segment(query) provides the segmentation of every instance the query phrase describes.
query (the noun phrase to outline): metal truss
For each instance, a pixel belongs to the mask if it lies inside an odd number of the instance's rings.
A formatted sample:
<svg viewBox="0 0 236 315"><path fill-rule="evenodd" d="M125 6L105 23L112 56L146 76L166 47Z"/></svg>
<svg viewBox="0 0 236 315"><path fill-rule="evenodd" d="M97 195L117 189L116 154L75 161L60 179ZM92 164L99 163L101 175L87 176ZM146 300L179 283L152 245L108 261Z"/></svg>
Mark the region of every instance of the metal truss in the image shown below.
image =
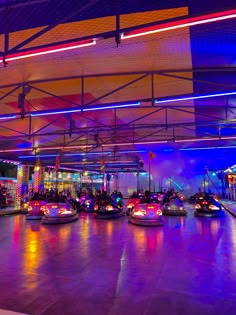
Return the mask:
<svg viewBox="0 0 236 315"><path fill-rule="evenodd" d="M10 141L34 141L41 138L47 139L57 149L59 147L65 149L73 143L74 146L85 146L91 145L95 147L111 144L121 143L134 144L144 140L149 141L172 141L186 139L186 128L193 127L192 131L199 127L201 129L210 127L214 129L212 136L219 136L219 129L221 133L227 128L234 128L235 122L227 118L235 111L236 106L225 103L217 107L208 104L204 104L192 106L192 104L186 105L186 103L177 105L159 105L154 102L157 88L154 83L157 76L173 76L179 79L196 81L192 78L188 78L181 74L191 70L186 69L169 70L100 74L62 78L49 79L23 82L0 87L1 90L12 88L0 97L1 101L10 95L23 87L27 86L34 90L64 102L72 109L79 108L83 109L93 105L109 96L129 87L145 78L150 78L146 98L137 100L142 102L138 108L144 110L144 114L125 123L117 123L117 118L120 108L114 110L110 117L110 122L105 124L91 118L83 112L79 113L72 113L67 117L68 121L68 127L62 129L55 127L53 131L47 131L47 128L52 126L61 119L65 119L65 115L59 113L56 118L46 123L37 130L32 131L32 126L37 118L31 116L31 112L24 112L24 120L28 127L28 132L24 132L14 129L8 127L5 120L0 120L0 128L5 129L9 129L17 134L16 135L2 138L1 144ZM136 75L136 77L128 82L96 98L95 100L85 103L84 99L86 82L87 78L96 77L102 78L115 76L124 77L128 75ZM81 103L74 102L43 89L35 86L37 83L70 80L71 78L80 80L81 90ZM192 72L214 72L216 73L236 71L235 68L205 68L191 69ZM173 121L173 111L189 114L191 118L187 121ZM93 123L93 127L81 127L77 122L80 117ZM235 85L229 85L203 80L206 84L223 88L231 88ZM203 122L197 122L195 118L196 112L199 117L205 118ZM22 119L22 112L11 113L16 115L17 119ZM150 123L142 123L146 118L150 118ZM129 111L135 111L136 108L130 108ZM214 114L207 111L214 109ZM202 136L209 134L202 132ZM129 100L120 100L124 102ZM165 118L163 122L163 114ZM99 134L99 138L95 137Z"/></svg>

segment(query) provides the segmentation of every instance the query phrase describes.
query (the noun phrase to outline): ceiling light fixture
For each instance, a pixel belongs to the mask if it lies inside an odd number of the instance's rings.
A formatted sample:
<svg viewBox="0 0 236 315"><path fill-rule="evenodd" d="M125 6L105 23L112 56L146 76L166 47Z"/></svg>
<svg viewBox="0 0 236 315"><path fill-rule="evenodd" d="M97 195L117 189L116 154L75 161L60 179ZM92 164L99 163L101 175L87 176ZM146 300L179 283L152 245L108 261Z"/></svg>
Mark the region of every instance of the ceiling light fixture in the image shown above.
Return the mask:
<svg viewBox="0 0 236 315"><path fill-rule="evenodd" d="M6 62L16 60L32 57L43 55L60 52L85 47L92 46L96 44L96 40L91 40L83 41L75 43L70 43L58 45L56 45L50 48L50 47L35 49L30 50L6 56L5 59ZM0 60L1 63L4 60Z"/></svg>
<svg viewBox="0 0 236 315"><path fill-rule="evenodd" d="M161 32L173 30L188 27L213 22L220 21L228 19L231 19L236 17L236 11L235 9L233 10L223 11L215 13L212 13L195 17L193 17L183 18L176 21L168 22L164 22L161 24L153 26L150 26L145 28L127 32L121 34L121 39L126 39L133 38L146 35L153 34Z"/></svg>
<svg viewBox="0 0 236 315"><path fill-rule="evenodd" d="M182 101L188 100L201 99L216 97L226 96L235 95L236 95L236 91L231 91L227 92L223 92L211 94L199 95L195 95L185 96L181 97L181 96L175 98L159 99L160 100L156 99L155 101L155 104L159 104L166 103Z"/></svg>

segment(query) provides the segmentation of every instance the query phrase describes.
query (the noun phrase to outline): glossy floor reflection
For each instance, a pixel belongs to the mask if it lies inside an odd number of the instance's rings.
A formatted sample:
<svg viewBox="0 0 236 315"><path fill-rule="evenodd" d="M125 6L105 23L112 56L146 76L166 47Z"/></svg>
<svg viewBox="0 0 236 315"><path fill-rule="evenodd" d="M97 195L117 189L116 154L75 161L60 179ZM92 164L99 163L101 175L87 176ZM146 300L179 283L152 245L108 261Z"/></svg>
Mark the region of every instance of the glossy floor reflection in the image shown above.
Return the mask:
<svg viewBox="0 0 236 315"><path fill-rule="evenodd" d="M128 224L126 217L110 221L95 220L92 214L81 214L80 220L68 224L53 226L42 226L40 222L26 221L24 215L6 216L0 218L0 287L1 293L0 308L27 314L60 315L126 315L159 315L212 314L216 315L224 313L234 314L236 293L236 219L228 214L223 219L194 218L192 206L188 205L189 213L187 217L164 217L165 225L161 227L144 227Z"/></svg>

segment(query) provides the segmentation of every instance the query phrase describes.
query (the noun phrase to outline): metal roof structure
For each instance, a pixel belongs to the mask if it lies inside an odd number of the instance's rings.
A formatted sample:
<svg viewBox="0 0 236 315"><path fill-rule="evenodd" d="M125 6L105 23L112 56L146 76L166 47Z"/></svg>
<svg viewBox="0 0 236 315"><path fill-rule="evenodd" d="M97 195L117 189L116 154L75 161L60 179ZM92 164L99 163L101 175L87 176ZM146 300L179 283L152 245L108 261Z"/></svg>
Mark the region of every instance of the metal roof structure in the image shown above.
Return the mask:
<svg viewBox="0 0 236 315"><path fill-rule="evenodd" d="M147 152L170 147L187 148L191 145L214 146L234 145L236 137L235 124L236 91L234 82L236 58L236 8L232 7L232 1L216 2L208 4L202 1L173 0L152 2L144 1L124 1L93 0L87 1L8 0L0 2L0 149L0 158L12 159L26 163L34 163L39 157L44 165L55 164L55 159L59 154L61 166L68 167L86 168L98 172L105 163L107 171L135 171L143 169L143 157Z"/></svg>

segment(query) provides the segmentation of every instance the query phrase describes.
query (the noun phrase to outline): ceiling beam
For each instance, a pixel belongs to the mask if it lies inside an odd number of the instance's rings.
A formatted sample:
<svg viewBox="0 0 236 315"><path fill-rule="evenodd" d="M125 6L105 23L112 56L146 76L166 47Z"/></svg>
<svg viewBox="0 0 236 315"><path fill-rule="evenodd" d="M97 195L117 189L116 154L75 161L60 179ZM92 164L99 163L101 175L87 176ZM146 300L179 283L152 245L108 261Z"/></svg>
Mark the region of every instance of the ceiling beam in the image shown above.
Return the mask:
<svg viewBox="0 0 236 315"><path fill-rule="evenodd" d="M124 76L148 74L152 75L160 75L163 73L183 73L187 72L196 73L219 73L219 76L222 72L229 73L236 73L236 67L234 66L229 66L231 67L226 66L220 67L216 66L218 67L206 67L190 68L170 69L156 70L148 71L150 70L142 71L132 71L124 72L102 73L98 73L86 75L81 75L69 76L49 78L35 80L31 80L13 83L10 84L0 85L0 89L2 89L21 85L31 85L41 83L64 81L85 78L83 79L90 78L110 77L117 76Z"/></svg>

